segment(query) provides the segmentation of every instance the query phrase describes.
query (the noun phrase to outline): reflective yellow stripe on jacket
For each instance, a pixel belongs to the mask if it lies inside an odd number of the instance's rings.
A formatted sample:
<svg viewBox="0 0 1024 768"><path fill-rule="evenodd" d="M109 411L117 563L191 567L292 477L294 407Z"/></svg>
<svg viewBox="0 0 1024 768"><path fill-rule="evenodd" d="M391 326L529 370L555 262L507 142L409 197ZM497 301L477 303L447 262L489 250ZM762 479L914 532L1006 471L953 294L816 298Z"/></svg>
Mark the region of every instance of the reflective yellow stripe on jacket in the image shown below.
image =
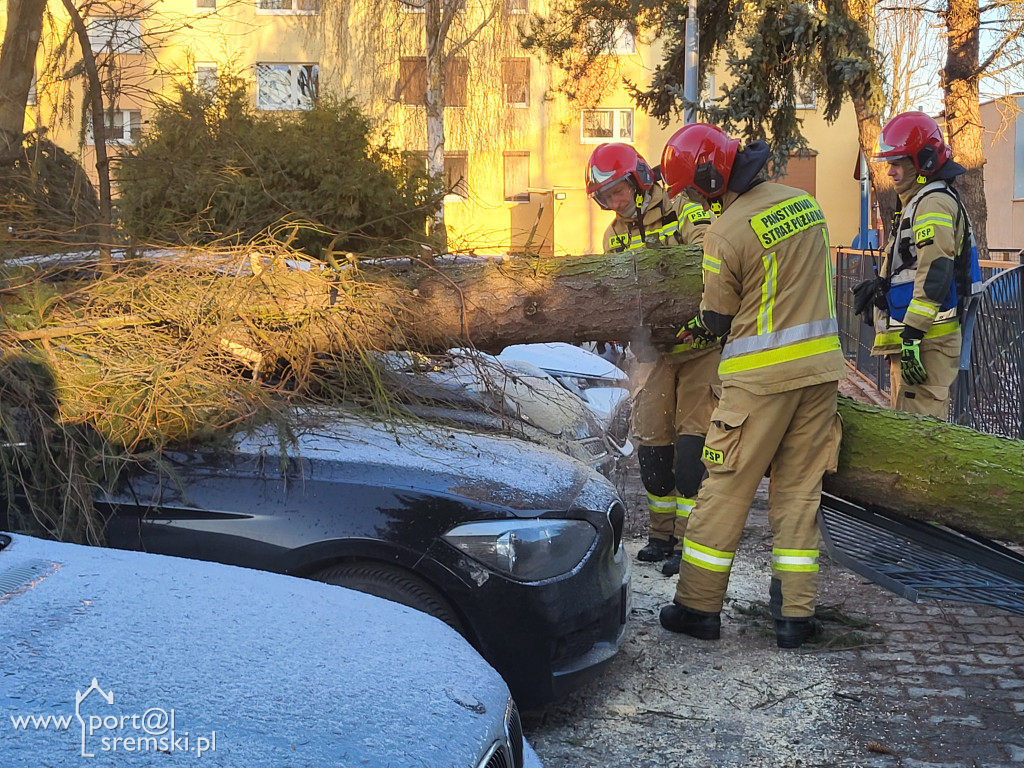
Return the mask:
<svg viewBox="0 0 1024 768"><path fill-rule="evenodd" d="M723 375L756 369L800 359L841 349L838 334L838 324L834 316L785 329L737 339L728 342L723 349L719 373Z"/></svg>
<svg viewBox="0 0 1024 768"><path fill-rule="evenodd" d="M924 335L923 339L931 339L960 332L960 323L955 317L950 320L934 323ZM875 349L890 346L900 347L902 343L902 330L904 326L901 322L894 330L876 334L874 342Z"/></svg>
<svg viewBox="0 0 1024 768"><path fill-rule="evenodd" d="M645 242L638 231L631 236L625 233L616 235L609 237L608 250L613 251L620 248L627 251L637 249L644 247ZM659 240L665 240L675 235L679 230L679 224L677 220L670 222L659 228L652 229L646 232L648 238L655 234Z"/></svg>

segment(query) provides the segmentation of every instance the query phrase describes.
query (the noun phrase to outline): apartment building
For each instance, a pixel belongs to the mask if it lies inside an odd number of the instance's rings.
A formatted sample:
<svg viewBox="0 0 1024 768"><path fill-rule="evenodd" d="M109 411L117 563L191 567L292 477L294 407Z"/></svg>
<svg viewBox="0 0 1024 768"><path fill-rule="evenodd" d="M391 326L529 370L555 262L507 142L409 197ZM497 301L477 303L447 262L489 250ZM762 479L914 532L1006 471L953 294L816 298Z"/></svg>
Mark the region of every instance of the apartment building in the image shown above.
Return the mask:
<svg viewBox="0 0 1024 768"><path fill-rule="evenodd" d="M636 108L622 80L645 84L662 57L659 45L621 33L602 59L602 70L585 89L586 99L569 100L560 92L561 71L518 46L518 28L542 0L465 0L448 37L455 46L465 41L447 65L445 167L452 189L446 199L445 214L452 248L487 253L532 250L549 256L600 251L601 236L611 216L586 198L583 181L586 162L595 145L607 141L628 141L654 165L660 160L661 147L678 125L662 127ZM112 149L135 142L145 129L155 96L169 93L175 81L185 77L209 84L223 71L243 73L251 80L253 103L258 110L307 110L322 93L355 98L394 145L426 155L425 15L413 0L354 0L340 5L317 0L165 0L143 3L131 1L94 7L86 22L93 49L116 57L114 113L106 115ZM836 123L828 126L817 111L813 93L804 96L804 132L814 153L791 162L787 181L816 195L828 217L833 244L851 244L859 222L859 186L854 176L858 156L856 124L851 110L845 109ZM29 119L51 127L51 136L69 150L79 146L86 166L95 158L87 120L82 120L82 85L46 74L57 40L47 39L40 50L38 86ZM56 19L68 22L62 5L50 4ZM709 97L716 96L713 77Z"/></svg>

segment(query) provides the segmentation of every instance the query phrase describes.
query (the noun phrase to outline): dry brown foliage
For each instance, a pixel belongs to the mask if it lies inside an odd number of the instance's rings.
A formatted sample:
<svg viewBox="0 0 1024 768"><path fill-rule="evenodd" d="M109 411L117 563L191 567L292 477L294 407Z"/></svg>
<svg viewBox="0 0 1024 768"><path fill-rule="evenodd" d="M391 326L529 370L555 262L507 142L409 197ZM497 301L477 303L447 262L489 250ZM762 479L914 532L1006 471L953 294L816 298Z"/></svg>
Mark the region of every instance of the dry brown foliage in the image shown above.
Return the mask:
<svg viewBox="0 0 1024 768"><path fill-rule="evenodd" d="M368 362L375 349L401 349L411 345L402 333L403 297L398 289L369 281L355 266L335 270L276 245L222 251L191 250L118 260L112 269L99 270L94 261L73 260L52 266L5 266L0 369L0 459L7 474L5 493L17 527L72 541L99 541L102 527L91 511L92 490L115 479L124 466L182 443L213 441L253 423L281 420L295 402L353 400L386 405L387 397Z"/></svg>

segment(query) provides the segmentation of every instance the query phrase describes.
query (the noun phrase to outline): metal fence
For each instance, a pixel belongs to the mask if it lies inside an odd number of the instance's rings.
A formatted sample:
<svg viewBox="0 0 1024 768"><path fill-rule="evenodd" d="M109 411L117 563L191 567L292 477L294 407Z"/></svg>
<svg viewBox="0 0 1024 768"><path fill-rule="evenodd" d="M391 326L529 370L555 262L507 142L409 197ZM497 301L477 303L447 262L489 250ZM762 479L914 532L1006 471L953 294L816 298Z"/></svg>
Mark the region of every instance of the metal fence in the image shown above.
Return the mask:
<svg viewBox="0 0 1024 768"><path fill-rule="evenodd" d="M887 359L870 355L874 337L874 328L864 323L860 317L854 314L852 289L860 282L876 275L881 266L883 254L877 250L862 251L841 248L837 250L836 289L837 313L841 344L844 355L859 375L883 393L889 393L889 371Z"/></svg>
<svg viewBox="0 0 1024 768"><path fill-rule="evenodd" d="M972 302L963 319L964 342L959 374L952 391L949 420L982 431L1024 440L1024 306L1021 288L1024 271L1018 252L1015 260L982 261L982 276L986 278L981 295ZM836 292L840 338L844 355L860 375L882 393L889 392L889 373L887 360L869 355L875 331L853 313L852 287L874 275L882 262L882 252L837 249Z"/></svg>
<svg viewBox="0 0 1024 768"><path fill-rule="evenodd" d="M974 301L965 315L963 329L965 342L960 363L960 370L953 394L950 420L982 431L1019 439L1024 439L1024 321L1021 286L1024 264L998 272L986 281L980 298Z"/></svg>

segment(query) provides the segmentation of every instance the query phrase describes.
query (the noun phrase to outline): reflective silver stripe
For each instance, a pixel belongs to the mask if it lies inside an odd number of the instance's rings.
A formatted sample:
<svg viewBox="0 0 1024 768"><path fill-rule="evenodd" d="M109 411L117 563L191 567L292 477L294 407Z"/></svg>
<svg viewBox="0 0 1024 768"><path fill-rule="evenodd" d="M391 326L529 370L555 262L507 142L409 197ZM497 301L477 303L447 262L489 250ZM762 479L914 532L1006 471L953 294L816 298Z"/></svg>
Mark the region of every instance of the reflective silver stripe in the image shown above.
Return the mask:
<svg viewBox="0 0 1024 768"><path fill-rule="evenodd" d="M902 271L890 279L890 285L897 285L912 282L916 279L916 268L910 268Z"/></svg>
<svg viewBox="0 0 1024 768"><path fill-rule="evenodd" d="M774 569L779 571L802 572L815 572L819 570L818 550L773 550L772 563Z"/></svg>
<svg viewBox="0 0 1024 768"><path fill-rule="evenodd" d="M729 341L724 347L722 354L723 359L753 352L779 348L794 343L838 333L838 324L836 318L828 318L761 335L741 338Z"/></svg>
<svg viewBox="0 0 1024 768"><path fill-rule="evenodd" d="M726 572L730 570L734 558L730 553L720 552L697 544L686 539L684 545L682 557L685 561L706 569L718 572Z"/></svg>
<svg viewBox="0 0 1024 768"><path fill-rule="evenodd" d="M649 509L653 512L665 513L668 512L675 513L676 509L676 499L674 496L662 497L658 497L648 494L648 503Z"/></svg>

